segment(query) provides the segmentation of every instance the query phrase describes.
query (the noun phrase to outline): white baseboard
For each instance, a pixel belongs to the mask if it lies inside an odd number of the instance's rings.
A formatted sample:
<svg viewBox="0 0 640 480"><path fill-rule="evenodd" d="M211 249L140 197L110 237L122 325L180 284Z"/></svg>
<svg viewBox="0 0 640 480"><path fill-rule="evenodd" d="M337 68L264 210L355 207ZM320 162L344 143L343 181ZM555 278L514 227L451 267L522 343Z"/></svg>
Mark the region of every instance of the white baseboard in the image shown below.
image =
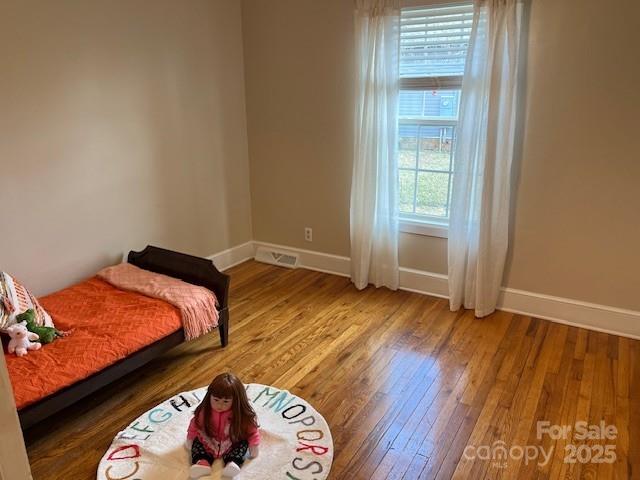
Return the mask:
<svg viewBox="0 0 640 480"><path fill-rule="evenodd" d="M559 323L632 338L640 339L640 311L620 309L616 307L596 304L565 298L508 288L502 288L498 303L498 309L509 312L526 315ZM404 268L400 268L400 285L401 289L448 299L448 277L444 275Z"/></svg>
<svg viewBox="0 0 640 480"><path fill-rule="evenodd" d="M532 316L564 324L636 339L640 339L640 311L630 310L565 298L508 288L503 288L498 301L498 308L504 311Z"/></svg>
<svg viewBox="0 0 640 480"><path fill-rule="evenodd" d="M426 294L437 297L444 298L448 298L448 280L446 275L445 275L402 267L400 269L400 289L417 293Z"/></svg>
<svg viewBox="0 0 640 480"><path fill-rule="evenodd" d="M254 241L255 249L261 247L277 249L278 251L287 252L298 255L299 259L299 267L311 270L343 276L350 277L350 258L331 254L323 253L307 250L258 241Z"/></svg>
<svg viewBox="0 0 640 480"><path fill-rule="evenodd" d="M621 309L616 307L596 304L565 298L508 288L503 288L498 301L498 308L504 311L521 314L564 324L636 339L640 339L640 311ZM225 269L254 257L255 250L259 247L270 247L297 254L299 258L299 267L342 276L350 277L350 258L341 256L264 242L254 241L224 251L210 257L219 269ZM446 275L400 267L400 289L448 299L448 280Z"/></svg>
<svg viewBox="0 0 640 480"><path fill-rule="evenodd" d="M208 259L212 260L218 270L223 271L250 259L254 258L255 254L254 241L250 241L245 243L228 249L209 256Z"/></svg>

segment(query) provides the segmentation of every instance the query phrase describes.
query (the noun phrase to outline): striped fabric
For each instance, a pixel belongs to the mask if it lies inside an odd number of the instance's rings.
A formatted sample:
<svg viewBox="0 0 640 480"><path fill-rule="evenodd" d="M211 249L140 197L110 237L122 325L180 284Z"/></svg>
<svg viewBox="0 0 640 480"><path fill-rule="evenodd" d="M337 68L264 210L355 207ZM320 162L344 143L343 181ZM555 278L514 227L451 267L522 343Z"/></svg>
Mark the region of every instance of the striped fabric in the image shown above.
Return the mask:
<svg viewBox="0 0 640 480"><path fill-rule="evenodd" d="M21 284L6 272L0 272L0 330L3 331L10 326L16 323L16 316L24 312L29 309L34 309L36 320L36 325L53 327L54 325L50 316L42 307L36 298Z"/></svg>

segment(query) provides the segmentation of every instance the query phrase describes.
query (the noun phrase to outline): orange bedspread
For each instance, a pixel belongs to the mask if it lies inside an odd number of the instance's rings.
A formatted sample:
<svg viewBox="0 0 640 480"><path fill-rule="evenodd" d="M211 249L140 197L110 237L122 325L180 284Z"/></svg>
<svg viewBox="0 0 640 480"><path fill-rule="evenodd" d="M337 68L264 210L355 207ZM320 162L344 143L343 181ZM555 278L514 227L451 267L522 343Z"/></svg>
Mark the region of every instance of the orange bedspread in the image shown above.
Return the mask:
<svg viewBox="0 0 640 480"><path fill-rule="evenodd" d="M182 328L179 310L168 303L139 294L120 290L95 277L40 299L42 306L50 313L57 328L70 331L70 335L59 339L37 351L30 351L26 357L4 354L14 391L17 408L21 409L28 405L99 371L138 350Z"/></svg>

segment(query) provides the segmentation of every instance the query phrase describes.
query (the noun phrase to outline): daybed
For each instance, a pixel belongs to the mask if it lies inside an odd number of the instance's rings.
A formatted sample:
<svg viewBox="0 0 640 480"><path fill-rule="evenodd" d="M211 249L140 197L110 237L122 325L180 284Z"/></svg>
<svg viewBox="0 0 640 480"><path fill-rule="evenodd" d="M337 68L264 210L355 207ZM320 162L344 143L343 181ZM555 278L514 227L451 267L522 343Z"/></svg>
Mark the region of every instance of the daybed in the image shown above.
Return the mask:
<svg viewBox="0 0 640 480"><path fill-rule="evenodd" d="M39 299L42 305L54 319L57 328L69 331L69 335L23 357L6 354L7 367L12 381L17 408L23 430L31 426L136 369L185 340L179 310L165 301L118 289L97 277L93 278ZM222 346L227 346L229 324L228 303L229 276L218 271L211 261L155 247L148 246L142 252L129 252L128 262L143 269L177 278L189 283L205 287L214 292L219 304L219 333Z"/></svg>

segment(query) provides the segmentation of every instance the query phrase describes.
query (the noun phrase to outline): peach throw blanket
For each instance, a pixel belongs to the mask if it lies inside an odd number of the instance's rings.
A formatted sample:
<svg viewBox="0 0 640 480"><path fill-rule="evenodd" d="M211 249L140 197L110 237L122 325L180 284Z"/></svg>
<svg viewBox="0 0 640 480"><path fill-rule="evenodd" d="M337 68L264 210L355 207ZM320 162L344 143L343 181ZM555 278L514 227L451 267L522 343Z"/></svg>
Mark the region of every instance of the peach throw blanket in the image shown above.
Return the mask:
<svg viewBox="0 0 640 480"><path fill-rule="evenodd" d="M98 273L98 277L120 289L131 291L166 301L180 310L186 340L194 339L218 326L218 318L217 301L214 293L204 287L193 285L171 277L142 269L128 263L121 264L105 268Z"/></svg>

